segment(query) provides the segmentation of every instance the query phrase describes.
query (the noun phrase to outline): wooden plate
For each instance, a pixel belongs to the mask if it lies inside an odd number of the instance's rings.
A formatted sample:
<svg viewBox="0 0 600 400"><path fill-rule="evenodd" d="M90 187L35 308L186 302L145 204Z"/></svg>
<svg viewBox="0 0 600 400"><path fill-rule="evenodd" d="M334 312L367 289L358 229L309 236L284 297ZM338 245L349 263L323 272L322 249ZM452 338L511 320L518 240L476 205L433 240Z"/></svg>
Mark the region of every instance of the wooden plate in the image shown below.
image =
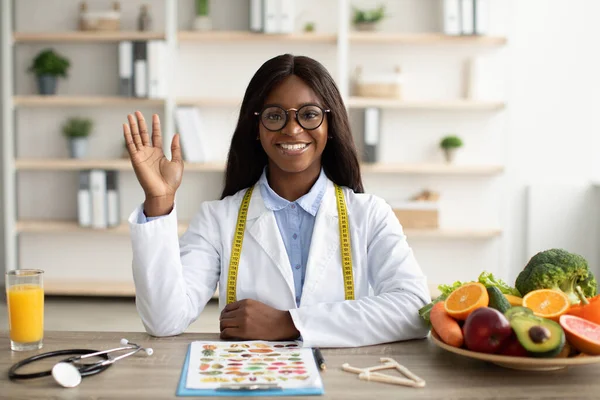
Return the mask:
<svg viewBox="0 0 600 400"><path fill-rule="evenodd" d="M600 363L600 356L592 356L584 355L568 358L537 358L506 356L476 352L454 347L446 344L439 337L432 328L430 337L435 344L445 350L459 355L492 363L502 367L519 370L542 371L547 371L556 370L572 366L584 365Z"/></svg>

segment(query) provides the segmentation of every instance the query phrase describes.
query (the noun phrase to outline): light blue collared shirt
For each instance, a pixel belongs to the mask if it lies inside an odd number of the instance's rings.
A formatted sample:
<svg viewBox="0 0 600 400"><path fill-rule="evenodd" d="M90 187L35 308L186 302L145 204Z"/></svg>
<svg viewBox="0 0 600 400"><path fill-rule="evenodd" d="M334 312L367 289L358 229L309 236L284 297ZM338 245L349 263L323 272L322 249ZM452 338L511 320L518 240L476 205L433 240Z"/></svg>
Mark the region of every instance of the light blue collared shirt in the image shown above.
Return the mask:
<svg viewBox="0 0 600 400"><path fill-rule="evenodd" d="M266 208L274 212L280 234L284 243L293 274L296 304L299 308L305 278L309 251L316 216L327 187L327 178L322 168L317 180L309 192L293 202L287 200L281 197L269 186L266 174L266 166L257 183L260 187L261 192ZM146 217L144 213L140 212L137 223L144 223L160 217Z"/></svg>
<svg viewBox="0 0 600 400"><path fill-rule="evenodd" d="M293 202L284 199L271 189L268 183L265 168L258 182L265 205L268 209L273 211L276 219L280 234L283 240L290 263L292 268L297 307L300 303L306 272L308 257L316 216L327 186L327 178L322 168L317 180L309 192Z"/></svg>

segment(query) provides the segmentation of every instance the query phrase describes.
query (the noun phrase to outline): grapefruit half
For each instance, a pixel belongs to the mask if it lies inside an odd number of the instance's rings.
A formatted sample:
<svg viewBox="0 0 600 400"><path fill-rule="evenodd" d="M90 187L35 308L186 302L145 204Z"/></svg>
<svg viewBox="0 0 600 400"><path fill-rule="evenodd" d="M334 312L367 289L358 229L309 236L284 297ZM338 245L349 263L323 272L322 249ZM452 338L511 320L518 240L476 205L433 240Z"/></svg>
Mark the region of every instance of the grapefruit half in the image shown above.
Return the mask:
<svg viewBox="0 0 600 400"><path fill-rule="evenodd" d="M563 315L559 317L559 322L565 332L568 342L582 352L591 355L600 355L600 325L576 316L570 315Z"/></svg>

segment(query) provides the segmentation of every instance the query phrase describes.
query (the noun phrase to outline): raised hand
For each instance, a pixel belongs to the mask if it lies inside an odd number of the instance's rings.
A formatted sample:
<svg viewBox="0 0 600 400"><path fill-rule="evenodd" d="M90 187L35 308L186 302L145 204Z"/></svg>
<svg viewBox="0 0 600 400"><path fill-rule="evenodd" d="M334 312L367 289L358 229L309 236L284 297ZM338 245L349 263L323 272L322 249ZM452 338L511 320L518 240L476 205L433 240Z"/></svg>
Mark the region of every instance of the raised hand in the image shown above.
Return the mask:
<svg viewBox="0 0 600 400"><path fill-rule="evenodd" d="M162 147L162 138L159 117L155 113L152 117L152 144L149 135L145 120L141 112L137 111L134 115L128 115L128 124L123 124L123 132L128 151L136 176L144 191L146 198L144 204L144 212L147 217L167 214L172 210L176 191L180 185L184 169L178 133L174 136L171 146L172 158L170 162L165 156Z"/></svg>

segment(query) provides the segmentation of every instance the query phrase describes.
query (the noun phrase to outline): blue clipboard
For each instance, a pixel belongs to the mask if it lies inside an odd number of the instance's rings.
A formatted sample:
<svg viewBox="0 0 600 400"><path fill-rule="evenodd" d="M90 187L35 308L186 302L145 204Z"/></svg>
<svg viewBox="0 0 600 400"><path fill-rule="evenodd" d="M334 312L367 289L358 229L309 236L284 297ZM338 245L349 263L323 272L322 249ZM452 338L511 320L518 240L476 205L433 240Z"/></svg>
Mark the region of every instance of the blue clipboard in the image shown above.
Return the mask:
<svg viewBox="0 0 600 400"><path fill-rule="evenodd" d="M309 388L287 389L252 390L228 390L206 389L190 389L186 388L186 384L191 346L190 344L187 351L181 374L176 393L176 396L181 397L198 397L202 396L221 397L226 397L241 396L245 397L264 396L316 396L324 394L324 388Z"/></svg>

